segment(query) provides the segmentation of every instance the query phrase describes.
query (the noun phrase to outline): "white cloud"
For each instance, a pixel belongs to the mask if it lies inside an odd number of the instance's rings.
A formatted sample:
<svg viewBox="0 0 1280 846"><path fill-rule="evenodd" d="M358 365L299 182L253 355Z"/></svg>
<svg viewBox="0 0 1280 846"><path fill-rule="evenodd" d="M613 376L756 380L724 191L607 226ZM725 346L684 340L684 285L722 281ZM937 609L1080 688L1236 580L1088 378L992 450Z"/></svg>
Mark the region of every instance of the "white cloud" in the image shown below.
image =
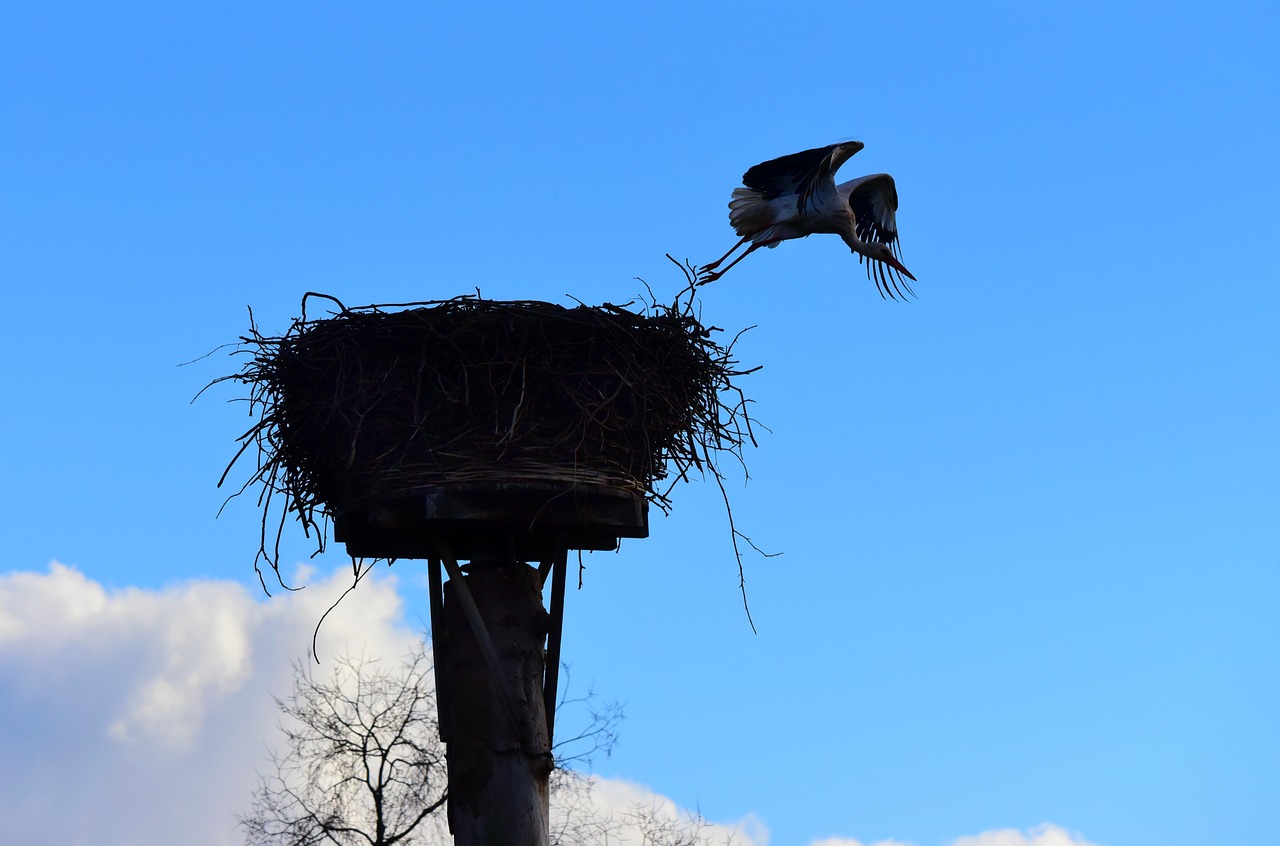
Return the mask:
<svg viewBox="0 0 1280 846"><path fill-rule="evenodd" d="M1042 824L1024 832L1013 829L999 829L991 830L975 835L961 837L950 842L949 846L1097 846L1083 839L1077 834L1072 834L1060 827L1050 824ZM910 844L895 840L883 840L867 844L855 839L832 837L811 842L810 846L911 846Z"/></svg>
<svg viewBox="0 0 1280 846"><path fill-rule="evenodd" d="M270 743L276 742L278 714L272 696L289 693L292 661L307 653L316 621L349 583L349 571L318 579L303 573L306 590L267 598L236 583L209 580L185 582L158 590L108 589L73 568L55 563L45 573L15 572L0 575L0 762L0 843L49 842L121 846L229 846L243 842L234 815L247 809ZM354 590L325 622L318 645L321 657L350 652L393 659L408 654L419 633L404 625L395 579L384 572ZM608 845L644 844L641 817L651 826L686 822L691 814L649 788L626 781L593 777L584 812L609 822ZM1095 846L1047 823L1030 831L994 830L955 840L950 846ZM770 835L759 819L751 815L734 823L705 823L703 843L767 846ZM852 838L814 840L811 846L864 846ZM909 846L898 841L883 840L866 846Z"/></svg>
<svg viewBox="0 0 1280 846"><path fill-rule="evenodd" d="M109 590L72 568L54 563L46 573L19 572L0 575L0 720L5 727L0 743L0 843L52 841L70 844L186 844L219 846L241 842L233 814L245 809L278 719L271 694L288 692L291 661L308 651L315 622L350 581L346 572L317 580L304 590L267 599L229 581L193 581L158 590ZM321 657L349 648L395 657L407 652L416 634L402 625L394 578L363 582L325 622L318 646Z"/></svg>
<svg viewBox="0 0 1280 846"><path fill-rule="evenodd" d="M974 836L961 837L953 842L952 846L1097 846L1081 838L1079 834L1073 834L1060 827L1046 823L1024 832L1012 829L991 830Z"/></svg>
<svg viewBox="0 0 1280 846"><path fill-rule="evenodd" d="M720 823L704 820L647 787L625 780L590 776L584 780L585 792L583 800L560 791L558 804L553 798L552 827L563 824L567 813L588 816L602 825L608 836L598 836L593 840L612 846L642 846L667 841L656 833L663 831L688 831L696 818L699 825L699 842L705 846L768 846L768 831L757 817L750 815L734 823Z"/></svg>

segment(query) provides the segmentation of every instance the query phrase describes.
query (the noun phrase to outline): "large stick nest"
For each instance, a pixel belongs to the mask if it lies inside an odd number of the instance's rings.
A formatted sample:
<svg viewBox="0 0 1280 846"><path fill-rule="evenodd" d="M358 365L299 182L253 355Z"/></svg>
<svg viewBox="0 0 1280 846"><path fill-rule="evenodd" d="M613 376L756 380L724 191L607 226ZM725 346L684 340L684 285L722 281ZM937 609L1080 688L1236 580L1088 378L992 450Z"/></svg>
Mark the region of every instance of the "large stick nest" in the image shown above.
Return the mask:
<svg viewBox="0 0 1280 846"><path fill-rule="evenodd" d="M737 337L721 342L721 330L703 325L695 314L692 286L669 305L650 302L567 307L543 302L486 300L477 295L438 301L348 308L327 296L339 309L322 318L307 317L308 293L301 314L282 336L264 336L253 323L240 348L251 357L239 372L222 378L246 385L251 415L256 418L231 465L256 447L257 468L241 490L259 485L263 518L262 555L277 568L280 529L291 511L324 549L324 519L381 498L402 496L424 487L456 483L532 481L598 485L641 494L666 512L672 486L693 471L709 471L719 478L715 459L727 452L741 460L744 444L754 442L746 398L733 379L754 371L739 368L732 351ZM283 496L286 509L273 518L272 499Z"/></svg>

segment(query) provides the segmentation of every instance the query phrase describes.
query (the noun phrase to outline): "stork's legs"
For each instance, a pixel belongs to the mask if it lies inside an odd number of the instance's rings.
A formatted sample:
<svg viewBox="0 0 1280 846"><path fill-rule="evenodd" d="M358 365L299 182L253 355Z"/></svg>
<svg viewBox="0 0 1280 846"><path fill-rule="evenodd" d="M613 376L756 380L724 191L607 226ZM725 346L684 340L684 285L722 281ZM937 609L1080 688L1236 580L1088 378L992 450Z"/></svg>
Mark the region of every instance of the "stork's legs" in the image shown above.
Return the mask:
<svg viewBox="0 0 1280 846"><path fill-rule="evenodd" d="M750 236L744 236L723 256L719 259L702 267L701 272L713 271L744 243L747 241Z"/></svg>
<svg viewBox="0 0 1280 846"><path fill-rule="evenodd" d="M698 281L698 285L704 285L714 281L721 277L730 269L758 248L770 245L775 242L754 242L748 249L721 270L709 273L705 272L710 268L714 268L734 251L732 250L714 264L705 266L701 271L704 275ZM734 248L734 250L744 242L740 241Z"/></svg>

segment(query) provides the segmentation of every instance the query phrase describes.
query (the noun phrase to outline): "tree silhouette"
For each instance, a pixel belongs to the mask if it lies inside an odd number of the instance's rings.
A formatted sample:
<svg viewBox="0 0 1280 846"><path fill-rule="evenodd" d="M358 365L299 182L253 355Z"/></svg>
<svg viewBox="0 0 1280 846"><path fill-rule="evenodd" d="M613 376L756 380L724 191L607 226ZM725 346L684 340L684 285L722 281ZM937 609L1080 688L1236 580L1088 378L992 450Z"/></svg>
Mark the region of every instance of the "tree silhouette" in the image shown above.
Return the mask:
<svg viewBox="0 0 1280 846"><path fill-rule="evenodd" d="M280 726L285 740L283 751L271 754L272 773L262 778L249 813L241 818L249 846L364 846L390 846L425 842L432 816L447 800L447 779L443 744L438 740L435 697L429 682L430 660L420 644L399 667L388 667L369 657L344 656L337 658L328 678L321 677L310 663L294 662L294 690L288 698L275 700L283 716Z"/></svg>
<svg viewBox="0 0 1280 846"><path fill-rule="evenodd" d="M444 744L440 740L429 649L419 643L400 665L391 665L366 656L340 656L326 675L309 662L294 662L292 694L275 700L282 716L283 749L270 755L270 772L262 777L247 814L239 818L249 846L433 846L450 843L444 812L448 794ZM622 709L589 691L582 697L562 698L556 709L580 712L584 727L557 745L557 768L551 780L552 825L551 842L557 846L695 846L732 843L731 834L717 839L700 813L673 817L654 804L639 803L617 813L605 812L592 799L594 779L566 765L589 766L596 754L608 755L616 740Z"/></svg>

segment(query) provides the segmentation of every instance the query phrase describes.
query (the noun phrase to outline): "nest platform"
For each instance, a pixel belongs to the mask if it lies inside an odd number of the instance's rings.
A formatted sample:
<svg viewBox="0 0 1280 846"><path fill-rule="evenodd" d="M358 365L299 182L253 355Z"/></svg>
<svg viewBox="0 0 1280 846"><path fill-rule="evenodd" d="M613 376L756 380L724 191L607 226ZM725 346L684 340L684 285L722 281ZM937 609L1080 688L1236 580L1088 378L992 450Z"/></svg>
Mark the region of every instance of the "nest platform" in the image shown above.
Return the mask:
<svg viewBox="0 0 1280 846"><path fill-rule="evenodd" d="M272 500L278 496L309 531L328 518L353 557L398 558L436 557L441 539L461 558L497 555L537 561L559 549L612 549L620 537L647 537L649 505L668 509L670 486L693 470L705 470L722 451L738 452L751 435L744 397L731 380L741 374L728 345L694 316L690 298L673 304L566 306L534 301L494 301L472 296L420 303L344 308L313 320L306 316L309 293L300 316L282 337L265 337L255 329L242 339L253 358L232 379L248 385L256 423L244 436L239 457L256 444L259 466L246 486L261 482L264 502L264 552L271 561L265 529Z"/></svg>

